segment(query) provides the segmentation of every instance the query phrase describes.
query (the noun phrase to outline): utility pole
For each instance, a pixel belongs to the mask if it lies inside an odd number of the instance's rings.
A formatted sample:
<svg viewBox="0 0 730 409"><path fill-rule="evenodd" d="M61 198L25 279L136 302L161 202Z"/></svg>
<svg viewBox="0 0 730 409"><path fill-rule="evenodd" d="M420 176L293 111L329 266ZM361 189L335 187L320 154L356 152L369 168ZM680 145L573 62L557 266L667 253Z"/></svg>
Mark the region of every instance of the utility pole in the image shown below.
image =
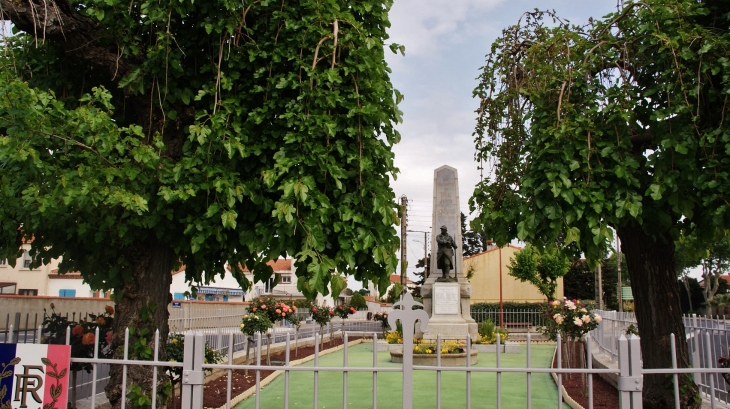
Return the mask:
<svg viewBox="0 0 730 409"><path fill-rule="evenodd" d="M619 312L623 312L622 287L621 259L620 240L617 231L616 234L616 255L617 265L618 285L617 283L618 289L617 295L618 303L618 308Z"/></svg>
<svg viewBox="0 0 730 409"><path fill-rule="evenodd" d="M603 302L602 279L602 265L600 261L596 269L595 285L596 299L598 305L598 309L602 310L604 309Z"/></svg>
<svg viewBox="0 0 730 409"><path fill-rule="evenodd" d="M407 232L414 232L423 233L424 235L424 262L425 266L424 268L426 272L423 278L427 278L430 274L429 268L428 253L428 231L407 230Z"/></svg>
<svg viewBox="0 0 730 409"><path fill-rule="evenodd" d="M401 280L402 291L405 291L406 285L407 254L407 198L404 194L401 198L401 210L402 208L401 217L401 276L400 280Z"/></svg>

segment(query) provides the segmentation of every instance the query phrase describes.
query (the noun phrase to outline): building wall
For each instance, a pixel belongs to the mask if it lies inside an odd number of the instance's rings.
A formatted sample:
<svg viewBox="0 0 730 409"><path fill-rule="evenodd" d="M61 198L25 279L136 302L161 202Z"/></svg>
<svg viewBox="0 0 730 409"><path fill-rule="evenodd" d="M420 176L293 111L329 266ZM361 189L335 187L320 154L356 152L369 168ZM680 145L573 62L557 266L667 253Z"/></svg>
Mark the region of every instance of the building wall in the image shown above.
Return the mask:
<svg viewBox="0 0 730 409"><path fill-rule="evenodd" d="M75 294L74 297L94 297L95 293L88 284L84 283L81 278L72 276L58 276L49 278L48 296L61 296L61 290L75 290Z"/></svg>
<svg viewBox="0 0 730 409"><path fill-rule="evenodd" d="M60 260L53 259L49 264L33 269L25 268L23 261L24 257L22 256L16 260L16 266L12 267L9 260L5 260L5 262L0 264L0 282L12 282L17 283L14 294L18 294L20 290L37 290L37 295L41 296L52 295L58 295L49 293L49 281L48 276L52 270L57 268ZM30 250L30 244L24 244L22 247L24 251Z"/></svg>
<svg viewBox="0 0 730 409"><path fill-rule="evenodd" d="M468 274L473 268L473 275L470 281L473 290L471 303L488 302L500 302L500 252L501 254L502 296L502 300L506 302L541 302L547 300L533 285L527 282L522 282L510 276L508 267L514 255L520 248L511 245L500 248L495 248L467 258L463 260L464 271ZM562 299L564 294L562 278L559 278L556 293L556 299Z"/></svg>

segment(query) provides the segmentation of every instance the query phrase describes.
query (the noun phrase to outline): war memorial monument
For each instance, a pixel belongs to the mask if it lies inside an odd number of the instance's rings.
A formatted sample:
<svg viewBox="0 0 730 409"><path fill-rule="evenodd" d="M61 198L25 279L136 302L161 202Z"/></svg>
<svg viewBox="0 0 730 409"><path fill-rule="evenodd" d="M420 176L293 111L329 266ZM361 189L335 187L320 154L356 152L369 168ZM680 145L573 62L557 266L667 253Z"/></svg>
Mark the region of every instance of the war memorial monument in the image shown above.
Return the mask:
<svg viewBox="0 0 730 409"><path fill-rule="evenodd" d="M423 334L425 340L435 340L440 333L442 339L466 340L468 333L474 341L478 339L477 325L470 313L470 301L472 290L462 266L462 236L459 203L458 173L455 168L445 165L434 170L434 182L431 253L431 271L421 290L424 309L430 317L427 328Z"/></svg>

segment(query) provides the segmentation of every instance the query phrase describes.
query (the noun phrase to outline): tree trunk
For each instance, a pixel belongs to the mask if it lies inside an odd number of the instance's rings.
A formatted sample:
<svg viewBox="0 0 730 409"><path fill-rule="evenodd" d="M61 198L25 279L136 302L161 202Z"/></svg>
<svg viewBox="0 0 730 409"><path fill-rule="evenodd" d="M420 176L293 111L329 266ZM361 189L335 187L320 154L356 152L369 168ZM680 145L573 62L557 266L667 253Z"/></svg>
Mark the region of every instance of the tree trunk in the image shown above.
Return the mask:
<svg viewBox="0 0 730 409"><path fill-rule="evenodd" d="M640 334L643 368L671 368L672 364L670 341L670 334L675 334L677 363L679 368L689 368L689 360L679 294L679 287L675 273L674 242L668 233L657 234L653 237L645 233L641 227L618 227L622 252L626 257L634 300L635 312ZM657 375L644 375L643 386L643 404L646 409L656 409L674 407L673 382L667 380L667 375ZM680 403L682 408L699 408L700 402L698 389L689 376L679 376L680 388Z"/></svg>
<svg viewBox="0 0 730 409"><path fill-rule="evenodd" d="M158 360L165 362L167 358L165 346L167 342L168 330L168 305L171 300L170 289L172 278L171 272L175 253L167 246L154 238L131 246L125 252L126 258L130 265L126 271L128 278L123 288L115 288L114 295L116 310L113 331L114 358L122 359L124 355L124 343L125 329L129 328L129 342L128 359L152 360L154 352L155 330L160 329L160 343ZM126 407L135 407L130 399L138 400L140 392L151 399L153 389L157 394L157 407L164 407L168 397L161 392L169 380L163 367L157 368L157 385L152 385L153 374L151 366L131 365L127 367L126 389L127 393ZM110 381L105 390L113 409L121 408L122 398L121 391L123 379L123 365L112 365L110 369ZM136 385L142 388L137 391Z"/></svg>

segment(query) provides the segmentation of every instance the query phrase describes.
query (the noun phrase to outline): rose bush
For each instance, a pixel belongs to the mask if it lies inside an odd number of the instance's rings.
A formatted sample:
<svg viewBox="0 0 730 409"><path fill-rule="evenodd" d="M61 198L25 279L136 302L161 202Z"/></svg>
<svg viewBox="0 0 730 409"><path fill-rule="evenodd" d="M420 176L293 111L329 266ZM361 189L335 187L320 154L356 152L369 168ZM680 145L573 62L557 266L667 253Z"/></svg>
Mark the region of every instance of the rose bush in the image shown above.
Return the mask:
<svg viewBox="0 0 730 409"><path fill-rule="evenodd" d="M592 312L591 306L582 302L581 300L572 300L564 299L551 301L541 305L541 311L545 316L545 326L537 329L552 340L556 340L559 333L564 339L579 339L585 334L596 328L602 320L601 316Z"/></svg>

